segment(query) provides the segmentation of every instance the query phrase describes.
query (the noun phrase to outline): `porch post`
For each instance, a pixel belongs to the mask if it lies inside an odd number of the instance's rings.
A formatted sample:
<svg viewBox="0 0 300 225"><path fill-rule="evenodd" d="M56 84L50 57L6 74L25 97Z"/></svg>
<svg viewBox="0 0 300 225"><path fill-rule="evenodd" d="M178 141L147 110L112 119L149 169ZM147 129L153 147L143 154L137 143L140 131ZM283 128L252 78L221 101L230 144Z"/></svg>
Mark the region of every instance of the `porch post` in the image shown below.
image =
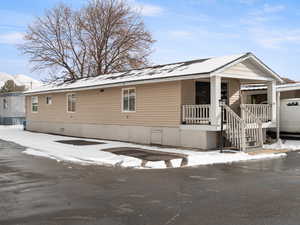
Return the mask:
<svg viewBox="0 0 300 225"><path fill-rule="evenodd" d="M211 109L210 115L211 119L211 125L214 125L219 126L221 122L221 110L219 105L219 101L221 98L221 77L219 76L212 76L210 79L210 93L211 97L210 101Z"/></svg>
<svg viewBox="0 0 300 225"><path fill-rule="evenodd" d="M276 105L277 107L276 100L277 102L276 95L276 82L275 80L273 81L268 82L268 104L270 104L272 106L271 111L271 121L275 123L276 123L276 113L277 115L276 111L277 111L276 107L277 109Z"/></svg>
<svg viewBox="0 0 300 225"><path fill-rule="evenodd" d="M280 101L281 97L279 96L281 96L281 92L277 92L277 108L276 106L277 110L276 108L277 112L277 120L276 129L277 127L276 132L276 138L278 142L280 138L280 106L281 102Z"/></svg>

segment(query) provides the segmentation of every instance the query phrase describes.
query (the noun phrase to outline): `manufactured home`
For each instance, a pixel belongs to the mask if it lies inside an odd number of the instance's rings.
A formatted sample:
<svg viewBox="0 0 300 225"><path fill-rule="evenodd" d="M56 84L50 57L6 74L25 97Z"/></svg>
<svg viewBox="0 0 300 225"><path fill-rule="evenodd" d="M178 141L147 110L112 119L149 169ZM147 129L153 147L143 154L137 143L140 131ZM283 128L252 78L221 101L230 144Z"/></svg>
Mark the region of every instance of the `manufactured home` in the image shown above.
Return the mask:
<svg viewBox="0 0 300 225"><path fill-rule="evenodd" d="M83 137L125 141L146 144L154 144L203 149L213 149L218 146L221 127L223 127L227 145L240 150L262 146L264 139L264 131L269 128L276 127L276 83L282 82L281 78L252 53L242 54L196 60L156 66L87 78L71 82L47 85L26 92L26 130ZM267 86L267 104L241 104L241 86L250 83L263 84Z"/></svg>

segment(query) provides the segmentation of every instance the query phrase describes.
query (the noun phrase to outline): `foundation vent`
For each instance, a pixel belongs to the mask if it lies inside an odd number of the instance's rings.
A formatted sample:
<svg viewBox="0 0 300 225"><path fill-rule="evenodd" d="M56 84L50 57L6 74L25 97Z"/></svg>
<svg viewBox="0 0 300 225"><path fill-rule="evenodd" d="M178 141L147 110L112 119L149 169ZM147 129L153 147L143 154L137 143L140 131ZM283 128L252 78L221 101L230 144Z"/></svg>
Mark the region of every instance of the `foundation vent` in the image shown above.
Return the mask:
<svg viewBox="0 0 300 225"><path fill-rule="evenodd" d="M162 129L155 129L151 130L151 144L163 145L162 144L162 136L163 132Z"/></svg>

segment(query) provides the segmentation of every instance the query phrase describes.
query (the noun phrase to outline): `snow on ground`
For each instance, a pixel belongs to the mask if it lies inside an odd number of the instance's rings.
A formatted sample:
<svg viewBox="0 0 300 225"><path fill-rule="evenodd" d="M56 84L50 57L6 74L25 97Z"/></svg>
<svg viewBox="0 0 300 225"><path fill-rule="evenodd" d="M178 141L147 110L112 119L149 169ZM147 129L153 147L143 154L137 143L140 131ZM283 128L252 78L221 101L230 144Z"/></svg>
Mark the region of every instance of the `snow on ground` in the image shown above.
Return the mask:
<svg viewBox="0 0 300 225"><path fill-rule="evenodd" d="M77 146L59 143L54 141L61 140L75 140L77 139L90 141L88 140L96 141L93 139L78 138L23 131L22 126L0 126L0 139L17 143L28 148L23 152L26 154L54 159L58 161L67 161L75 163L125 167L138 168L142 168L141 165L142 160L132 157L122 156L100 150L109 148L128 147L142 148L148 150L168 152L179 153L188 155L188 166L193 166L214 164L221 163L230 163L240 161L273 158L286 156L286 153L272 154L265 154L249 155L243 152L233 153L219 153L219 151L213 151L203 152L177 149L173 148L164 148L113 141L102 140L95 140L100 142L105 142L105 144L82 146ZM147 168L166 168L164 161L152 162L149 161L146 165ZM181 159L175 159L171 161L174 167L180 167Z"/></svg>
<svg viewBox="0 0 300 225"><path fill-rule="evenodd" d="M264 145L265 150L266 149L283 150L291 150L295 151L296 150L300 150L300 140L282 140L280 139L279 141L273 144L268 145Z"/></svg>

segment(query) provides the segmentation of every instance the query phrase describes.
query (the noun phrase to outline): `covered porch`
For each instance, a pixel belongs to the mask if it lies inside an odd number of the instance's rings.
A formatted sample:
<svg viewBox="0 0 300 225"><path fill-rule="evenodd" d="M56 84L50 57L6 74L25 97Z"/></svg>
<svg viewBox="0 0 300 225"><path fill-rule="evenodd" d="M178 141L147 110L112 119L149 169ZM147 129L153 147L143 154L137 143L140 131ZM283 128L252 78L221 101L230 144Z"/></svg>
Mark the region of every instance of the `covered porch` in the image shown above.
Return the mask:
<svg viewBox="0 0 300 225"><path fill-rule="evenodd" d="M230 146L240 150L244 150L248 148L262 147L264 140L263 128L267 128L276 127L276 81L272 79L268 80L239 79L220 75L216 75L209 78L183 81L182 85L181 128L206 131L212 131L219 132L223 126L225 136ZM268 86L268 96L266 104L244 104L241 95L241 85L248 83L260 83Z"/></svg>
<svg viewBox="0 0 300 225"><path fill-rule="evenodd" d="M275 126L276 122L276 81L257 81L243 80L231 78L223 78L220 76L214 76L206 79L184 81L182 87L183 96L182 101L182 125L203 125L210 126L216 130L220 130L221 120L221 109L219 101L221 99L237 115L242 119L246 119L246 111L250 112L266 126ZM268 99L266 104L244 104L241 92L241 85L250 82L254 83L254 82L266 84L268 88ZM222 117L226 117L224 113ZM226 122L226 118L222 119Z"/></svg>

